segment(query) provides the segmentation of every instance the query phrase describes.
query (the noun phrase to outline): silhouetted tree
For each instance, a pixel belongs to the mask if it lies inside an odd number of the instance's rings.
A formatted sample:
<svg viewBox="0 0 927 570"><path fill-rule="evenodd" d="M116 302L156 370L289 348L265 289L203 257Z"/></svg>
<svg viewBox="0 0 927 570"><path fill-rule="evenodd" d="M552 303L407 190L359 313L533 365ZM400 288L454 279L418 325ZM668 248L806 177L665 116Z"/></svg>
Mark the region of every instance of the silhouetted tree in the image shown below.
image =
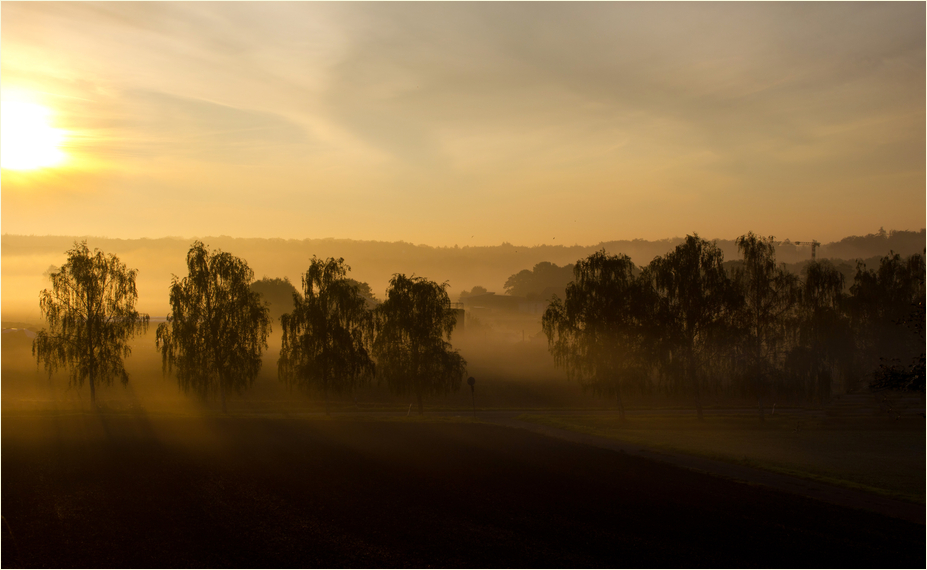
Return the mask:
<svg viewBox="0 0 927 570"><path fill-rule="evenodd" d="M693 396L699 420L703 419L702 400L702 385L707 363L718 360L718 352L724 348L731 332L732 314L740 302L740 298L723 265L723 252L714 244L691 234L685 241L663 257L654 259L648 268L655 288L659 295L657 318L660 327L659 344L662 366Z"/></svg>
<svg viewBox="0 0 927 570"><path fill-rule="evenodd" d="M365 299L353 281L345 277L350 268L340 259L329 258L323 261L313 256L309 267L302 279L303 295L294 294L294 311L281 317L283 333L282 346L278 363L278 377L288 385L307 389L314 387L322 391L327 415L329 411L328 394L351 391L369 378L374 373L374 364L368 353L365 336L369 337L371 318Z"/></svg>
<svg viewBox="0 0 927 570"><path fill-rule="evenodd" d="M165 373L175 369L179 385L185 393L193 392L204 400L212 393L219 393L223 412L227 412L226 397L230 390L241 392L252 384L261 366L261 357L270 327L268 309L257 292L250 289L254 274L245 261L225 252L209 252L202 242L195 241L187 255L188 276L182 279L174 275L170 291L171 312L157 330L156 343L161 352Z"/></svg>
<svg viewBox="0 0 927 570"><path fill-rule="evenodd" d="M765 238L757 236L751 232L736 239L737 245L743 256L743 264L735 270L735 276L745 300L739 315L745 334L743 340L748 372L754 380L760 421L764 419L762 397L767 388L773 367L778 365L786 350L785 336L790 324L785 321L796 304L799 293L797 277L776 264L774 240L772 236Z"/></svg>
<svg viewBox="0 0 927 570"><path fill-rule="evenodd" d="M147 330L149 319L148 315L137 312L136 270L129 270L114 254L107 254L95 249L92 255L85 240L67 251L68 261L61 267L49 271L52 288L40 292L40 308L46 327L38 332L33 342L33 354L51 375L60 365L71 369L70 383L81 387L86 379L90 386L91 402L95 405L95 390L97 381L109 386L115 378L127 385L129 377L124 367L124 358L131 354L129 340L135 335Z"/></svg>
<svg viewBox="0 0 927 570"><path fill-rule="evenodd" d="M421 277L407 277L402 274L395 274L390 281L386 299L376 310L377 332L373 347L379 377L387 382L391 392L401 395L415 394L419 415L423 413L422 397L457 391L466 372L466 362L448 342L456 322L456 312L451 309L446 284L439 284Z"/></svg>
<svg viewBox="0 0 927 570"><path fill-rule="evenodd" d="M545 301L549 298L542 298L546 294L550 295L563 291L572 278L574 270L572 264L561 267L549 262L541 262L536 264L532 270L524 270L509 277L505 283L504 288L507 294L515 296L523 296L531 298L540 298Z"/></svg>
<svg viewBox="0 0 927 570"><path fill-rule="evenodd" d="M624 384L643 381L647 373L647 360L644 356L645 342L644 326L649 319L648 308L653 306L652 299L645 298L649 290L633 277L634 264L628 256L609 256L603 250L577 262L573 268L574 280L566 286L564 301L554 296L542 318L542 328L548 339L549 348L556 365L565 369L569 378L597 395L616 398L621 420L625 417L622 395Z"/></svg>
<svg viewBox="0 0 927 570"><path fill-rule="evenodd" d="M799 385L793 386L793 390L802 389L803 395L822 404L830 395L834 376L839 372L844 372L852 357L852 337L846 313L847 296L845 292L845 276L827 260L809 262L803 270L803 278L800 284L800 298L797 325L797 335L786 359L786 366Z"/></svg>
<svg viewBox="0 0 927 570"><path fill-rule="evenodd" d="M291 312L293 308L293 295L298 293L297 289L286 277L282 278L271 278L265 277L261 279L253 282L250 286L251 290L260 294L264 302L268 305L270 318L272 322L277 322L283 314Z"/></svg>
<svg viewBox="0 0 927 570"><path fill-rule="evenodd" d="M904 261L899 254L892 253L881 259L878 270L867 270L864 263L859 264L851 291L850 308L855 335L858 341L858 367L861 373L867 375L875 374L872 387L910 389L918 385L923 386L923 375L919 373L923 366L924 338L923 333L925 286L925 268L923 255L913 255Z"/></svg>
<svg viewBox="0 0 927 570"><path fill-rule="evenodd" d="M351 278L347 278L347 281L355 287L360 295L364 300L368 310L374 308L380 304L380 301L376 297L368 283L355 280Z"/></svg>
<svg viewBox="0 0 927 570"><path fill-rule="evenodd" d="M461 301L466 298L472 296L483 295L489 292L488 290L482 286L476 285L470 290L464 290L460 292L459 296L459 300Z"/></svg>

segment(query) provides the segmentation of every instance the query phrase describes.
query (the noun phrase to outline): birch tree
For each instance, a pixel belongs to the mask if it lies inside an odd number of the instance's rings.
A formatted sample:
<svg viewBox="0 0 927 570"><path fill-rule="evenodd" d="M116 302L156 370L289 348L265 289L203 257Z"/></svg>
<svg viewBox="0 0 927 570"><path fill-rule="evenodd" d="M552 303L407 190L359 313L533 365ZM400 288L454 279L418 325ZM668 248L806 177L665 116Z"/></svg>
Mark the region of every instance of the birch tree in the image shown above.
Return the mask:
<svg viewBox="0 0 927 570"><path fill-rule="evenodd" d="M451 309L446 283L441 284L419 277L396 274L391 278L385 301L376 310L377 327L373 350L377 363L378 376L386 382L391 392L400 395L413 394L417 400L419 414L423 414L423 397L458 391L463 377L466 373L466 362L449 343L456 321L455 312Z"/></svg>
<svg viewBox="0 0 927 570"><path fill-rule="evenodd" d="M50 375L60 367L71 368L70 383L81 388L85 381L89 384L91 401L95 405L96 388L98 384L109 385L117 378L124 386L129 382L129 376L124 367L124 359L131 354L130 339L147 330L149 316L137 311L136 270L127 268L115 255L96 250L92 254L85 242L77 243L67 253L67 262L59 269L50 271L51 288L40 292L40 308L46 327L37 333L33 343L33 354Z"/></svg>
<svg viewBox="0 0 927 570"><path fill-rule="evenodd" d="M372 318L367 308L367 301L355 281L346 278L349 269L342 258L321 260L314 256L302 280L303 294L294 293L294 311L281 316L283 334L282 346L278 363L278 377L290 387L305 389L316 388L322 392L325 403L326 414L330 413L328 395L350 392L369 381L375 369L368 350Z"/></svg>
<svg viewBox="0 0 927 570"><path fill-rule="evenodd" d="M194 393L205 401L211 394L220 397L223 412L227 411L227 395L233 391L240 393L251 386L260 369L262 352L266 347L270 324L268 307L262 302L260 294L251 290L253 272L245 261L226 252L209 252L203 242L195 241L187 255L188 276L182 279L174 276L170 290L171 311L166 322L158 325L156 343L161 352L164 372L175 372L179 386L186 393Z"/></svg>

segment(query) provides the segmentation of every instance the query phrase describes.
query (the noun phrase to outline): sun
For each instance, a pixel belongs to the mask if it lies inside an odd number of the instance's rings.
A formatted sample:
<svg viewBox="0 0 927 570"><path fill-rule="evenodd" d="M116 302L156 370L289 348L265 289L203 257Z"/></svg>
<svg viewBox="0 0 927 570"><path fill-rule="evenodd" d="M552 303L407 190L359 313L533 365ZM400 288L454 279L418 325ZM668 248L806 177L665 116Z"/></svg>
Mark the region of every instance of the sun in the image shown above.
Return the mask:
<svg viewBox="0 0 927 570"><path fill-rule="evenodd" d="M3 169L26 170L57 166L65 160L66 155L60 148L65 139L65 131L53 127L48 123L52 113L50 109L31 102L3 100L0 104L0 165Z"/></svg>

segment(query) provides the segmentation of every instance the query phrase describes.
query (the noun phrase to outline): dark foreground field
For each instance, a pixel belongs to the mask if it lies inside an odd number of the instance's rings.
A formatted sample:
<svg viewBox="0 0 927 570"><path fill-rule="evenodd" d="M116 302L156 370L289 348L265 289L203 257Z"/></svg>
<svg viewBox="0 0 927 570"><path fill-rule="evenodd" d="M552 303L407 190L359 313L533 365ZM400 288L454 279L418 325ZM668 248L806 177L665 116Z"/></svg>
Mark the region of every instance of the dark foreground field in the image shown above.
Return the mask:
<svg viewBox="0 0 927 570"><path fill-rule="evenodd" d="M2 567L314 567L366 566L564 567L925 567L924 526L719 479L610 451L557 440L519 430L474 423L420 421L413 418L388 421L147 416L143 414L4 414L2 420Z"/></svg>

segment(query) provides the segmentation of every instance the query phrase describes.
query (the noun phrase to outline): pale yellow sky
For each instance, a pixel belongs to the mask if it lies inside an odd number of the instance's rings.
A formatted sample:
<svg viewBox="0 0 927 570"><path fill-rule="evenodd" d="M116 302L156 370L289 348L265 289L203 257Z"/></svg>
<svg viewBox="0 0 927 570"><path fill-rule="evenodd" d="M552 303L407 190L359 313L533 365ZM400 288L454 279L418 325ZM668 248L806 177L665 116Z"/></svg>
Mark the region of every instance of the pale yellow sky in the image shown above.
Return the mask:
<svg viewBox="0 0 927 570"><path fill-rule="evenodd" d="M31 171L2 170L2 232L137 237L229 235L247 237L330 237L452 245L580 243L633 238L656 239L698 232L705 237L732 238L748 231L823 242L879 229L919 229L925 226L925 5L921 3L377 3L67 3L3 2L0 14L3 100L29 100L51 109L50 126L66 131L63 164ZM4 132L0 148L16 148L15 136Z"/></svg>

